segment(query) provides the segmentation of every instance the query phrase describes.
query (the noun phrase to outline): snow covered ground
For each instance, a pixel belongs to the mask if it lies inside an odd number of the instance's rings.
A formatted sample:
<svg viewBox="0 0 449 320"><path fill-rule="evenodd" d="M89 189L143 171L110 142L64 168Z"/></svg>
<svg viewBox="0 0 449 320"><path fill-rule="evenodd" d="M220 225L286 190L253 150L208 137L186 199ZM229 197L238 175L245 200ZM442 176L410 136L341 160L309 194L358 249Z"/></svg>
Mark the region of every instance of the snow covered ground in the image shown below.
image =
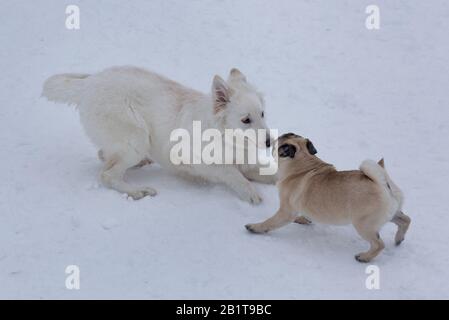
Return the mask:
<svg viewBox="0 0 449 320"><path fill-rule="evenodd" d="M0 298L367 298L449 298L449 221L447 183L449 179L449 41L449 1L385 0L176 1L162 0L140 1L71 1L81 9L81 29L76 31L65 29L65 1L1 0L0 19L0 151ZM407 195L404 211L414 219L406 240L399 249L393 246L395 227L388 224L381 233L388 247L374 262L380 269L380 290L368 290L365 285L367 266L356 262L352 256L368 247L351 227L307 226L291 225L267 235L259 236L248 233L243 226L249 222L258 222L273 214L278 204L276 187L257 185L265 200L259 207L243 203L225 187L195 184L167 174L156 165L131 172L129 178L132 182L154 186L160 192L157 197L131 202L116 192L99 186L97 177L100 166L95 150L83 133L75 109L50 103L40 97L42 83L51 74L63 72L94 72L110 66L124 64L146 67L202 91L208 91L214 74L226 76L231 67L239 67L258 88L266 94L268 123L282 132L293 131L312 139L321 158L343 169L357 168L363 159L384 157L391 175ZM381 9L381 29L373 32L365 28L365 7L376 3ZM66 265L78 265L81 273L81 290L66 290Z"/></svg>

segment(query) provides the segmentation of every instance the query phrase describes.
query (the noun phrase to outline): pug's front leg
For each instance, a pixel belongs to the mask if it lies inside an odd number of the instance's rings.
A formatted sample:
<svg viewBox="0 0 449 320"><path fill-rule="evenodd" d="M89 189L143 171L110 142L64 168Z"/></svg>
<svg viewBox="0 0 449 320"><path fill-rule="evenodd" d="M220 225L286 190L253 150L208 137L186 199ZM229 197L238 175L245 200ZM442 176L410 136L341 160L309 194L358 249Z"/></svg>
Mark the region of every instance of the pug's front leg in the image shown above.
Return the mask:
<svg viewBox="0 0 449 320"><path fill-rule="evenodd" d="M265 233L277 229L290 223L295 220L296 216L292 211L280 208L275 215L263 222L254 224L248 224L245 226L248 231L255 233Z"/></svg>

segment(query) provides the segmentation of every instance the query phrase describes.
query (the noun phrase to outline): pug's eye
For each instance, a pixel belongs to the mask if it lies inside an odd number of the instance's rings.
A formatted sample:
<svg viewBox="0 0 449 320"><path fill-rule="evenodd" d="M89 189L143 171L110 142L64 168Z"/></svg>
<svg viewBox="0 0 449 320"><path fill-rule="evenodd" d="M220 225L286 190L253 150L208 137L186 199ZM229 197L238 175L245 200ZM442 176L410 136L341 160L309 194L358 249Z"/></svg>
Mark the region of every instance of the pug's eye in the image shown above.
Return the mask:
<svg viewBox="0 0 449 320"><path fill-rule="evenodd" d="M248 117L243 118L241 121L243 122L241 123L247 124L251 123L251 119Z"/></svg>
<svg viewBox="0 0 449 320"><path fill-rule="evenodd" d="M262 112L261 115L262 118L264 118L264 112Z"/></svg>

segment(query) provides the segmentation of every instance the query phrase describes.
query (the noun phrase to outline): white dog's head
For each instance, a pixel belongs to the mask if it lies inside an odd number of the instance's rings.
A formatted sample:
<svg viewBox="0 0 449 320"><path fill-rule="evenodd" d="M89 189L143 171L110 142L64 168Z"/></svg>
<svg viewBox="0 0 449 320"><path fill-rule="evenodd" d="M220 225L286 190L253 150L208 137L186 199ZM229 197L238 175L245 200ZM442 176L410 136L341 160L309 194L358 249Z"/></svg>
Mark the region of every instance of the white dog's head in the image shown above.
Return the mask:
<svg viewBox="0 0 449 320"><path fill-rule="evenodd" d="M257 132L260 128L266 130L266 134L264 138L260 139L256 142L259 147L270 147L273 140L270 136L268 128L265 121L265 107L263 97L252 85L247 82L246 78L239 70L234 68L230 72L228 80L224 81L220 76L216 75L213 80L212 89L212 96L214 104L214 113L221 123L224 129L240 129L244 130L251 129Z"/></svg>

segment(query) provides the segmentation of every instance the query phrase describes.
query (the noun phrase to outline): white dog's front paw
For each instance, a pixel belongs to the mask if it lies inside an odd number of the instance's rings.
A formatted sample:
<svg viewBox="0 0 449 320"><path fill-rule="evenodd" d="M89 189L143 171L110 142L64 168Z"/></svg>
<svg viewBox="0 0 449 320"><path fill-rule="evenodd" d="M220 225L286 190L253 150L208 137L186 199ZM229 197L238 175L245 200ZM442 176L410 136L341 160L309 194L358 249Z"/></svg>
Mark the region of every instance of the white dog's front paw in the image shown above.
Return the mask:
<svg viewBox="0 0 449 320"><path fill-rule="evenodd" d="M261 203L262 201L262 199L260 195L254 190L250 190L240 198L252 204L256 205Z"/></svg>
<svg viewBox="0 0 449 320"><path fill-rule="evenodd" d="M138 190L130 192L127 193L129 197L133 198L134 200L138 200L143 198L147 196L154 196L158 193L157 192L155 189L148 187L145 188L141 190Z"/></svg>
<svg viewBox="0 0 449 320"><path fill-rule="evenodd" d="M255 194L251 196L251 203L256 205L261 203L262 201L262 199L260 195L256 193Z"/></svg>

